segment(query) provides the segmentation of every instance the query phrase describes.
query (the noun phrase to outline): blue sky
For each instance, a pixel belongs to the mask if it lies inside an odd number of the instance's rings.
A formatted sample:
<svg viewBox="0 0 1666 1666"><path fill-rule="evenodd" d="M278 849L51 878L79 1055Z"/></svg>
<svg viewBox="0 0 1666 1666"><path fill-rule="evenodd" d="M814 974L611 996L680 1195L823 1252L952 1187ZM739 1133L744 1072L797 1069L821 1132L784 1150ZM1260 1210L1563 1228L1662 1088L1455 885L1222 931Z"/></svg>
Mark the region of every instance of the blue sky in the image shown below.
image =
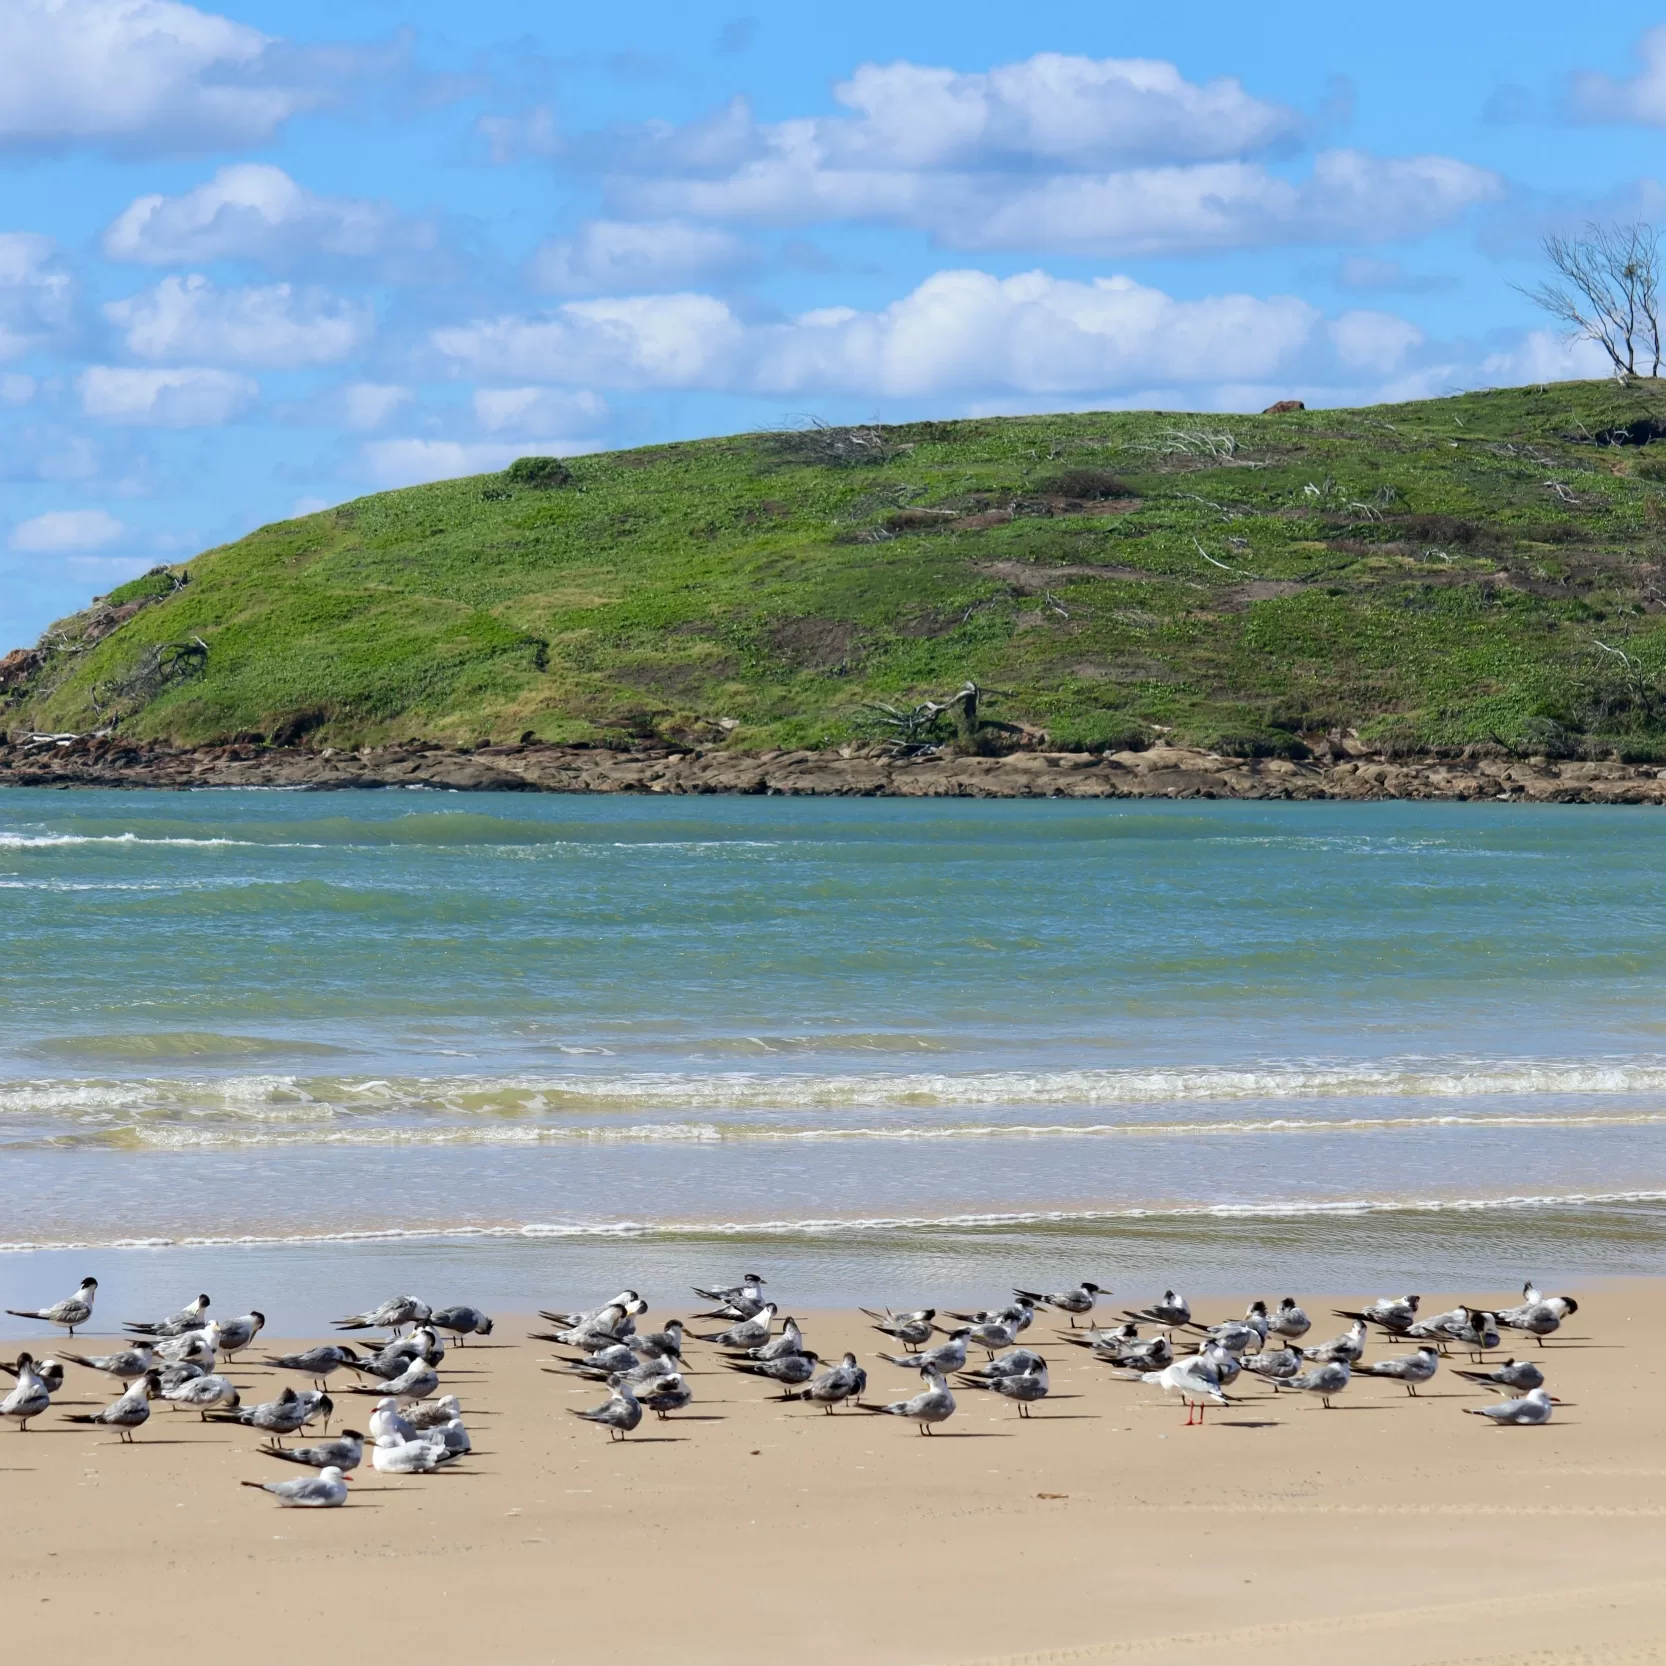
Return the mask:
<svg viewBox="0 0 1666 1666"><path fill-rule="evenodd" d="M527 451L565 453L796 422L1124 406L1252 410L1280 396L1343 404L1601 372L1589 350L1560 341L1513 285L1535 281L1539 238L1596 217L1660 219L1666 169L1666 5L1401 4L1391 10L1324 5L935 4L565 6L490 0L470 8L370 0L189 6L169 0L0 0L0 648L21 642L124 578L284 517L389 486L497 468Z"/></svg>

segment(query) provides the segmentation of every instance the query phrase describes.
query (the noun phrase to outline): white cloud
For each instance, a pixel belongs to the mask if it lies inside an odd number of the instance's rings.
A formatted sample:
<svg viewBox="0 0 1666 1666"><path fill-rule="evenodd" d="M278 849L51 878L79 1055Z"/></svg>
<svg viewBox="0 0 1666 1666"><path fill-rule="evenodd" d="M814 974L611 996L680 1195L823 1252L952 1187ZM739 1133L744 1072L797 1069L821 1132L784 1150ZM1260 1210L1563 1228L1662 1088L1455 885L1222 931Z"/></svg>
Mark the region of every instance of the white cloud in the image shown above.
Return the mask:
<svg viewBox="0 0 1666 1666"><path fill-rule="evenodd" d="M320 101L316 89L283 82L266 56L274 41L253 27L170 0L3 0L5 49L0 54L0 147L46 150L88 140L118 148L179 149L249 145L268 141L289 116Z"/></svg>
<svg viewBox="0 0 1666 1666"><path fill-rule="evenodd" d="M412 390L403 386L360 382L347 385L340 390L341 416L346 426L359 432L379 427L415 397Z"/></svg>
<svg viewBox="0 0 1666 1666"><path fill-rule="evenodd" d="M1666 126L1666 24L1646 31L1633 51L1642 64L1636 75L1618 79L1597 71L1575 72L1569 81L1569 107L1575 118L1594 123L1627 123L1658 127Z"/></svg>
<svg viewBox="0 0 1666 1666"><path fill-rule="evenodd" d="M19 405L31 402L37 389L37 384L34 378L28 375L17 373L0 374L0 401L13 405Z"/></svg>
<svg viewBox="0 0 1666 1666"><path fill-rule="evenodd" d="M315 288L299 289L287 283L222 290L201 274L167 277L152 289L105 306L105 315L125 332L125 347L137 357L152 359L188 358L224 363L283 368L339 362L354 353L373 332L370 310Z"/></svg>
<svg viewBox="0 0 1666 1666"><path fill-rule="evenodd" d="M65 554L103 549L123 538L129 529L123 523L102 509L49 511L18 524L9 536L9 547L20 552L40 554Z"/></svg>
<svg viewBox="0 0 1666 1666"><path fill-rule="evenodd" d="M748 324L715 297L694 294L569 303L540 319L503 317L433 332L431 345L458 373L481 378L528 376L555 383L698 389L758 395L841 394L883 398L913 398L960 394L1097 394L1149 385L1208 387L1307 374L1390 370L1422 341L1415 327L1383 313L1353 313L1332 322L1299 298L1226 295L1183 301L1120 276L1078 283L1037 271L1003 279L973 269L939 272L881 311L824 308L781 323Z"/></svg>
<svg viewBox="0 0 1666 1666"><path fill-rule="evenodd" d="M604 382L629 387L706 387L720 385L728 378L719 367L739 359L747 340L746 328L725 303L711 296L689 293L663 296L571 302L539 321L510 316L436 330L430 338L437 353L456 370L481 378L531 377L563 384Z"/></svg>
<svg viewBox="0 0 1666 1666"><path fill-rule="evenodd" d="M741 270L754 263L755 255L743 241L724 231L677 221L636 222L603 220L587 222L573 239L548 242L535 253L530 270L540 288L564 294L631 293L682 287L697 278Z"/></svg>
<svg viewBox="0 0 1666 1666"><path fill-rule="evenodd" d="M175 197L152 194L136 198L106 229L102 247L109 258L156 265L235 259L280 264L309 255L363 260L396 246L407 249L433 246L434 228L401 217L387 205L355 199L322 197L305 189L280 168L268 164L242 163L221 168L211 179Z"/></svg>
<svg viewBox="0 0 1666 1666"><path fill-rule="evenodd" d="M379 485L390 488L500 471L522 455L573 456L597 449L596 445L568 440L528 440L517 443L477 442L411 438L367 442L361 452L368 474Z"/></svg>
<svg viewBox="0 0 1666 1666"><path fill-rule="evenodd" d="M20 357L45 344L69 323L72 306L72 280L56 263L56 246L49 237L30 233L0 233L0 361Z"/></svg>
<svg viewBox="0 0 1666 1666"><path fill-rule="evenodd" d="M1342 243L1396 240L1421 235L1503 192L1497 175L1439 155L1389 160L1340 149L1319 154L1307 176L1292 182L1255 161L1223 161L1098 173L940 173L836 167L809 150L773 155L716 179L663 178L612 183L615 194L643 212L787 223L874 221L926 230L944 247L1038 249L1149 255L1285 243Z"/></svg>
<svg viewBox="0 0 1666 1666"><path fill-rule="evenodd" d="M246 376L215 368L139 369L91 365L78 377L76 385L86 415L119 425L182 428L221 425L234 419L258 397L258 383Z"/></svg>
<svg viewBox="0 0 1666 1666"><path fill-rule="evenodd" d="M593 392L563 392L544 387L478 388L471 398L477 424L485 432L520 434L567 434L593 427L607 416L607 403Z"/></svg>
<svg viewBox="0 0 1666 1666"><path fill-rule="evenodd" d="M1365 243L1417 236L1502 193L1497 175L1441 155L1385 160L1347 149L1323 152L1295 178L1271 169L1264 157L1294 148L1308 124L1290 108L1253 97L1234 79L1188 82L1171 63L1043 54L977 75L905 62L864 66L834 91L846 114L759 123L744 100L681 127L662 122L565 141L540 117L522 138L564 165L601 176L610 206L637 219L752 222L785 225L838 221L885 224L927 231L943 247L1157 254L1283 243ZM500 149L517 141L509 123L491 130Z"/></svg>

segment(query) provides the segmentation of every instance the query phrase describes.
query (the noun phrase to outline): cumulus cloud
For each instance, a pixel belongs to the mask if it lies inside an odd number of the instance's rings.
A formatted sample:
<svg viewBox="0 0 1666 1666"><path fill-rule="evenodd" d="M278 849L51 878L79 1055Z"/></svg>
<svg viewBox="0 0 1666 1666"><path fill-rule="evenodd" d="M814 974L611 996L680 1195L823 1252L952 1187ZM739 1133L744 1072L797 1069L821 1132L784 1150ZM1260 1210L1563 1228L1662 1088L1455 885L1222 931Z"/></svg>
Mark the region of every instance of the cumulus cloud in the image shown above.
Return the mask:
<svg viewBox="0 0 1666 1666"><path fill-rule="evenodd" d="M289 283L222 289L200 274L168 277L152 289L105 306L105 315L124 332L124 346L137 357L155 360L189 358L221 363L282 368L340 362L355 353L373 333L373 319L369 309L316 288L298 289Z"/></svg>
<svg viewBox="0 0 1666 1666"><path fill-rule="evenodd" d="M1646 31L1633 50L1641 65L1633 76L1616 78L1597 71L1574 72L1568 83L1568 110L1578 120L1593 123L1622 123L1659 127L1666 126L1666 24Z"/></svg>
<svg viewBox="0 0 1666 1666"><path fill-rule="evenodd" d="M1268 156L1292 151L1308 130L1299 113L1253 96L1235 79L1188 82L1172 64L1149 60L1094 59L1050 53L976 75L908 63L864 66L834 92L845 114L760 124L744 99L687 124L654 123L565 139L545 111L491 129L496 148L537 150L567 167L599 175L614 211L638 218L800 224L830 221L876 223L923 230L944 247L1046 249L1125 254L1163 254L1282 243L1367 243L1419 235L1502 193L1496 174L1444 156L1381 159L1353 150L1329 150L1293 179L1267 165Z"/></svg>
<svg viewBox="0 0 1666 1666"><path fill-rule="evenodd" d="M457 373L477 378L531 376L543 381L774 395L822 393L907 398L961 394L1097 394L1149 385L1212 386L1295 375L1389 370L1422 341L1414 326L1383 313L1351 313L1333 321L1299 298L1223 295L1185 302L1121 276L1078 282L1036 271L1004 279L976 270L942 271L885 309L822 308L783 322L748 323L716 297L694 294L569 303L538 319L507 316L432 332L431 346Z"/></svg>
<svg viewBox="0 0 1666 1666"><path fill-rule="evenodd" d="M70 322L74 288L70 276L58 263L56 246L50 238L32 233L0 233L0 361L18 358L44 345Z"/></svg>
<svg viewBox="0 0 1666 1666"><path fill-rule="evenodd" d="M361 261L392 252L413 252L434 247L438 237L433 226L403 217L385 203L320 196L302 187L282 169L269 164L241 163L221 168L212 178L177 196L151 194L138 197L113 221L103 236L103 250L109 258L155 265L201 263L223 259L256 261L279 266L317 257Z"/></svg>
<svg viewBox="0 0 1666 1666"><path fill-rule="evenodd" d="M366 473L379 485L390 488L484 473L500 472L516 459L525 455L573 456L597 449L596 445L565 439L526 440L518 443L474 442L420 438L406 438L368 442L361 450Z"/></svg>
<svg viewBox="0 0 1666 1666"><path fill-rule="evenodd" d="M242 413L258 397L259 385L247 376L212 367L146 369L94 365L84 370L75 382L84 414L116 425L170 428L185 428L223 425Z"/></svg>
<svg viewBox="0 0 1666 1666"><path fill-rule="evenodd" d="M543 387L478 388L471 397L476 423L484 432L515 434L569 434L594 427L609 414L606 401L590 391L567 392Z"/></svg>
<svg viewBox="0 0 1666 1666"><path fill-rule="evenodd" d="M743 241L724 231L681 221L630 222L600 220L587 222L574 238L548 242L535 253L530 267L534 281L543 289L565 294L628 293L679 288L701 278L740 271L755 263L755 255Z"/></svg>
<svg viewBox="0 0 1666 1666"><path fill-rule="evenodd" d="M266 143L289 117L320 102L322 96L272 38L252 27L172 0L5 0L1 10L5 48L0 54L0 148L40 150L93 141L116 149L184 150Z"/></svg>
<svg viewBox="0 0 1666 1666"><path fill-rule="evenodd" d="M121 540L129 529L104 509L48 511L18 524L9 536L9 547L19 552L39 554L68 554L102 549Z"/></svg>

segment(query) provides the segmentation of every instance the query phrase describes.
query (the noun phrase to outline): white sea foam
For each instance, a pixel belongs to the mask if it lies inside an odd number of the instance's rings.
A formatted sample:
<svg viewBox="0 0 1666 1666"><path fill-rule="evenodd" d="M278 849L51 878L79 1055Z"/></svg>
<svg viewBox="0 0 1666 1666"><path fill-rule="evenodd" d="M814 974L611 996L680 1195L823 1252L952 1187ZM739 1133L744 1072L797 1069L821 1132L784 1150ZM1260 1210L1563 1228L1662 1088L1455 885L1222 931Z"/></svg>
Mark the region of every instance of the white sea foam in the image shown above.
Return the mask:
<svg viewBox="0 0 1666 1666"><path fill-rule="evenodd" d="M1113 1226L1133 1222L1253 1220L1290 1221L1396 1215L1454 1215L1575 1212L1597 1208L1658 1207L1666 1204L1666 1190L1441 1198L1351 1198L1297 1203L1260 1201L1083 1210L1022 1210L910 1216L660 1222L633 1221L431 1225L306 1232L20 1240L0 1243L0 1253L171 1248L294 1247L468 1239L523 1240L759 1238L1009 1231L1036 1228Z"/></svg>
<svg viewBox="0 0 1666 1666"><path fill-rule="evenodd" d="M947 1112L984 1108L1145 1106L1323 1101L1342 1107L1357 1101L1498 1099L1531 1102L1629 1097L1645 1102L1666 1098L1666 1062L1650 1060L1402 1060L1383 1062L1074 1070L1009 1070L976 1072L686 1073L603 1070L563 1075L472 1075L359 1078L262 1074L177 1077L42 1079L0 1081L0 1129L9 1121L109 1114L150 1121L170 1118L265 1122L277 1117L407 1120L417 1125L445 1118L462 1125L498 1118L543 1119L553 1125L573 1115L794 1114L844 1110ZM1234 1130L1234 1119L1172 1124L1175 1131ZM89 1040L87 1047L145 1046L144 1035ZM877 1127L852 1135L907 1137L918 1129ZM53 1053L73 1056L76 1042L69 1037L51 1042ZM1274 1131L1279 1118L1250 1118L1253 1131ZM1375 1126L1382 1118L1361 1115L1357 1126ZM233 1038L244 1051L254 1047L251 1038ZM280 1054L286 1043L274 1038L270 1050ZM837 1128L818 1137L851 1137Z"/></svg>
<svg viewBox="0 0 1666 1666"><path fill-rule="evenodd" d="M76 1132L0 1141L0 1148L118 1146L163 1151L199 1151L324 1146L362 1148L475 1146L504 1148L570 1144L758 1144L915 1143L1006 1140L1218 1139L1291 1136L1410 1135L1448 1129L1613 1129L1666 1127L1666 1113L1509 1116L1346 1117L1170 1123L950 1123L938 1126L862 1126L825 1128L673 1121L615 1126L603 1125L488 1126L424 1125L333 1127L329 1107L305 1106L263 1113L256 1128L147 1123L108 1118Z"/></svg>
<svg viewBox="0 0 1666 1666"><path fill-rule="evenodd" d="M325 845L295 841L270 841L217 837L151 836L127 832L116 834L94 835L57 833L33 834L0 831L0 849L23 849L86 846L134 846L200 848L232 847L256 849L327 849Z"/></svg>

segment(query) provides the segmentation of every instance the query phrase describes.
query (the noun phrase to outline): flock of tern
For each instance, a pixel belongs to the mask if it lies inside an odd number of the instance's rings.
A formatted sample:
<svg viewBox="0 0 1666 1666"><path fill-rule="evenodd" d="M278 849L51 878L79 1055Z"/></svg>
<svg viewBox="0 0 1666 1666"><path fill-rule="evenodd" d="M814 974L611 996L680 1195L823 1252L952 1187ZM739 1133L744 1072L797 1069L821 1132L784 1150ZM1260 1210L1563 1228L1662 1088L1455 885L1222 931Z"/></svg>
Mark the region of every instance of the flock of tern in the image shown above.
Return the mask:
<svg viewBox="0 0 1666 1666"><path fill-rule="evenodd" d="M385 1331L381 1345L331 1343L261 1360L268 1367L300 1375L311 1387L285 1387L271 1400L247 1406L226 1371L260 1334L266 1319L258 1310L225 1321L206 1318L211 1298L204 1292L166 1319L125 1323L122 1348L103 1355L60 1350L53 1358L37 1359L27 1351L0 1367L17 1381L0 1402L0 1415L15 1422L20 1433L51 1409L52 1396L63 1388L67 1363L123 1384L114 1401L95 1412L66 1414L67 1422L113 1428L125 1444L148 1422L156 1398L197 1411L201 1419L246 1426L264 1435L261 1454L317 1473L288 1480L242 1483L275 1495L283 1506L332 1507L346 1502L348 1476L363 1463L366 1451L376 1472L427 1474L471 1451L470 1438L455 1395L435 1396L448 1336L460 1347L469 1335L489 1336L493 1321L473 1306L434 1309L410 1297L397 1297L376 1309L335 1322L338 1331ZM366 1433L349 1428L330 1438L327 1429L337 1407L326 1386L329 1376L344 1369L358 1379L349 1392L376 1397ZM44 1309L6 1311L73 1331L91 1320L98 1280L88 1277L73 1296ZM285 1447L284 1440L301 1435L314 1423L322 1423L326 1438L315 1444Z"/></svg>
<svg viewBox="0 0 1666 1666"><path fill-rule="evenodd" d="M861 1310L875 1330L904 1349L877 1359L923 1378L920 1392L880 1404L866 1405L867 1372L851 1351L832 1363L808 1346L798 1322L767 1297L762 1276L748 1273L739 1285L695 1292L715 1306L695 1318L723 1321L724 1329L699 1333L674 1320L662 1331L639 1333L635 1321L649 1306L635 1290L625 1290L597 1310L542 1313L557 1329L532 1336L568 1349L553 1369L606 1383L611 1392L606 1404L576 1413L623 1440L651 1408L663 1418L692 1402L682 1351L691 1339L716 1348L726 1368L775 1384L783 1401L808 1400L830 1414L839 1405L910 1420L924 1436L956 1414L956 1390L989 1392L1012 1401L1021 1419L1051 1391L1047 1359L1019 1341L1043 1308L1069 1317L1057 1343L1076 1346L1116 1369L1118 1379L1152 1384L1181 1398L1189 1426L1201 1426L1208 1407L1233 1403L1227 1391L1245 1375L1279 1392L1306 1392L1328 1410L1357 1376L1400 1383L1413 1399L1455 1347L1480 1365L1506 1330L1533 1336L1541 1346L1579 1306L1572 1297L1547 1297L1528 1282L1520 1305L1494 1310L1465 1306L1422 1320L1418 1295L1379 1299L1362 1311L1338 1311L1350 1329L1322 1343L1303 1345L1313 1323L1292 1297L1272 1309L1259 1299L1239 1318L1206 1325L1195 1322L1189 1302L1174 1291L1108 1327L1078 1327L1111 1292L1090 1281L1057 1293L1015 1290L1008 1306L972 1312ZM1458 1371L1460 1378L1506 1396L1487 1406L1466 1409L1500 1424L1535 1425L1549 1421L1555 1403L1539 1366L1512 1358L1489 1369ZM1373 1329L1404 1351L1368 1361L1364 1358Z"/></svg>
<svg viewBox="0 0 1666 1666"><path fill-rule="evenodd" d="M1112 1292L1090 1281L1056 1292L1015 1290L1006 1306L967 1312L860 1310L900 1352L878 1352L879 1361L922 1379L918 1393L867 1404L868 1374L852 1351L830 1361L809 1346L799 1323L765 1295L766 1279L750 1273L733 1287L694 1290L710 1307L693 1317L723 1328L697 1332L679 1318L654 1331L636 1328L649 1303L629 1289L594 1310L542 1312L554 1329L532 1336L566 1350L548 1369L607 1385L608 1401L573 1413L622 1442L650 1411L663 1420L693 1403L683 1351L694 1340L715 1350L723 1367L774 1386L779 1400L902 1418L926 1435L956 1415L956 1390L985 1392L1012 1401L1021 1420L1050 1393L1048 1360L1021 1340L1045 1309L1069 1319L1054 1339L1111 1367L1119 1380L1152 1385L1181 1398L1189 1426L1201 1426L1208 1407L1231 1405L1240 1379L1315 1397L1327 1410L1357 1377L1397 1382L1414 1398L1456 1349L1473 1367L1452 1374L1501 1398L1466 1411L1501 1425L1542 1426L1558 1404L1533 1360L1488 1361L1507 1331L1545 1343L1578 1309L1577 1301L1524 1285L1521 1303L1506 1307L1461 1306L1424 1318L1419 1296L1382 1297L1361 1310L1336 1310L1349 1329L1318 1344L1306 1344L1313 1322L1293 1298L1251 1304L1242 1318L1203 1324L1175 1290L1107 1326L1081 1325ZM69 1365L116 1380L122 1392L100 1411L68 1415L69 1422L113 1428L125 1443L147 1422L154 1398L262 1433L264 1456L316 1472L293 1479L243 1482L290 1506L339 1507L367 1453L374 1471L402 1475L431 1473L472 1449L457 1397L438 1394L447 1344L492 1334L492 1320L474 1306L434 1307L405 1295L334 1323L338 1333L384 1332L379 1345L334 1341L262 1360L307 1382L248 1406L227 1372L259 1335L266 1321L258 1310L222 1321L206 1318L211 1299L203 1293L167 1319L124 1324L123 1347L106 1354L59 1353L39 1360L26 1351L2 1369L15 1379L0 1408L22 1433L49 1411ZM98 1284L88 1277L73 1295L45 1309L6 1311L74 1333L91 1321ZM376 1398L366 1428L327 1433L336 1408L327 1384L340 1371L354 1382L349 1392ZM284 1446L318 1422L325 1436L311 1445ZM1366 1360L1373 1333L1399 1351Z"/></svg>

